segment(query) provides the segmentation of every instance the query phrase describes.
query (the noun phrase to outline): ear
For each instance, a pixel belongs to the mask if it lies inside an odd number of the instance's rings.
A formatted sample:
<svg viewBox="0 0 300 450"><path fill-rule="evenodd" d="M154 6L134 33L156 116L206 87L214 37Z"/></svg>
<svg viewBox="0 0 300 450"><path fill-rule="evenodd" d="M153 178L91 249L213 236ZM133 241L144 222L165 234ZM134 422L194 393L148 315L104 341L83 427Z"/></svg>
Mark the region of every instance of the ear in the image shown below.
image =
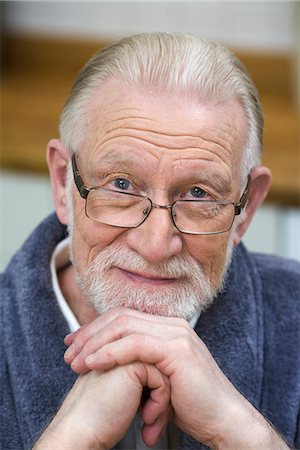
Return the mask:
<svg viewBox="0 0 300 450"><path fill-rule="evenodd" d="M48 143L47 150L47 161L50 174L52 190L56 212L59 219L61 223L66 224L68 223L68 215L66 197L66 189L67 167L70 160L70 156L68 151L64 147L59 139L53 139Z"/></svg>
<svg viewBox="0 0 300 450"><path fill-rule="evenodd" d="M255 213L258 208L263 202L267 195L272 181L272 177L271 172L268 168L264 167L258 167L251 172L251 184L247 202L245 210L242 213L243 217L237 227L234 233L234 243L236 246L240 242L242 237L245 233L248 228Z"/></svg>

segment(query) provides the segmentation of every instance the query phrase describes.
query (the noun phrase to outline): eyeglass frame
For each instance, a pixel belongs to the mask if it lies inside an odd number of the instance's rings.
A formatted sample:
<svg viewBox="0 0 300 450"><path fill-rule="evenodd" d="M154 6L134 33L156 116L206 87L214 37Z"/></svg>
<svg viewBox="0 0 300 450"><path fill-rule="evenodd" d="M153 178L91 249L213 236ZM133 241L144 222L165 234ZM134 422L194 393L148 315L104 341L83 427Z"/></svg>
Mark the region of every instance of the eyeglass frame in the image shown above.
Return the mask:
<svg viewBox="0 0 300 450"><path fill-rule="evenodd" d="M217 204L228 205L230 204L234 206L234 214L232 222L229 228L223 231L211 232L196 232L182 231L176 224L173 214L173 207L178 202L197 202L201 203L208 202L208 200L176 200L170 205L160 205L153 203L149 197L120 191L120 193L149 200L151 207L148 213L138 225L132 226L126 226L107 224L108 225L123 228L137 228L143 224L150 214L153 208L163 209L167 209L170 213L172 221L176 229L183 234L198 235L207 235L222 234L228 232L232 227L235 216L240 215L245 207L248 197L251 185L251 175L249 172L247 179L247 183L238 203L225 200L221 201L217 201L209 200L209 202L214 202ZM75 153L73 153L71 159L74 182L80 195L85 201L85 213L87 217L99 223L104 223L88 216L86 209L88 195L92 190L101 189L109 191L108 189L97 186L90 187L86 186L81 176L77 166Z"/></svg>

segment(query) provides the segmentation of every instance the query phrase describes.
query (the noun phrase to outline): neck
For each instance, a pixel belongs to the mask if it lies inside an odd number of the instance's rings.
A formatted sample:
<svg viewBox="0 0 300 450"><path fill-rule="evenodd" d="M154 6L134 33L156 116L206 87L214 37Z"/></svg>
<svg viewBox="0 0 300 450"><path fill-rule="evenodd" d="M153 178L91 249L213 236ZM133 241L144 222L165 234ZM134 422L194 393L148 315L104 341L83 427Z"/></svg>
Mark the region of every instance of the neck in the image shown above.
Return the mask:
<svg viewBox="0 0 300 450"><path fill-rule="evenodd" d="M70 264L65 267L59 270L57 274L58 278L58 282L63 295L72 311L77 319L80 325L84 325L89 323L93 320L98 316L94 308L89 302L83 295L79 287L76 282L74 269L72 265Z"/></svg>

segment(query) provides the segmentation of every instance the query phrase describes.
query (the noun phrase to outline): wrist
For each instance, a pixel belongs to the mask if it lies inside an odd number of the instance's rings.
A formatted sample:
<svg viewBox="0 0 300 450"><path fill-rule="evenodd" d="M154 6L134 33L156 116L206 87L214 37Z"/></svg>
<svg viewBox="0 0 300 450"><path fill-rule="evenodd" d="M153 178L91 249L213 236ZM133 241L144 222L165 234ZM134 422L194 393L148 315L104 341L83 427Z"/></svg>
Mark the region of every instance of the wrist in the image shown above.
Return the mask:
<svg viewBox="0 0 300 450"><path fill-rule="evenodd" d="M57 422L55 419L44 432L35 445L32 450L55 450L59 449L70 450L108 450L99 442L93 442L89 435L87 427L83 426L82 420L80 424L65 418Z"/></svg>
<svg viewBox="0 0 300 450"><path fill-rule="evenodd" d="M287 450L289 448L283 440L269 423L249 402L242 410L239 406L229 415L230 419L225 426L222 427L222 431L208 444L212 450L231 450L235 449L244 450Z"/></svg>

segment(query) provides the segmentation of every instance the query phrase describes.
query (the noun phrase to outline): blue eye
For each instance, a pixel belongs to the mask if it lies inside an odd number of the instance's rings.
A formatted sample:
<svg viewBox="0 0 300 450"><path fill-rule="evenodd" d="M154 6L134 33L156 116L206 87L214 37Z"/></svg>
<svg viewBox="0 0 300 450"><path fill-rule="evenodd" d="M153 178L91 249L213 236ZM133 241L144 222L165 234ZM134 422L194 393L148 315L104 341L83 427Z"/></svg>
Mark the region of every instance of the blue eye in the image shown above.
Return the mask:
<svg viewBox="0 0 300 450"><path fill-rule="evenodd" d="M207 195L206 191L197 186L194 186L190 191L192 196L196 198L200 198L200 199L206 196Z"/></svg>
<svg viewBox="0 0 300 450"><path fill-rule="evenodd" d="M116 189L123 190L128 190L130 186L131 183L126 179L114 179L112 183Z"/></svg>

